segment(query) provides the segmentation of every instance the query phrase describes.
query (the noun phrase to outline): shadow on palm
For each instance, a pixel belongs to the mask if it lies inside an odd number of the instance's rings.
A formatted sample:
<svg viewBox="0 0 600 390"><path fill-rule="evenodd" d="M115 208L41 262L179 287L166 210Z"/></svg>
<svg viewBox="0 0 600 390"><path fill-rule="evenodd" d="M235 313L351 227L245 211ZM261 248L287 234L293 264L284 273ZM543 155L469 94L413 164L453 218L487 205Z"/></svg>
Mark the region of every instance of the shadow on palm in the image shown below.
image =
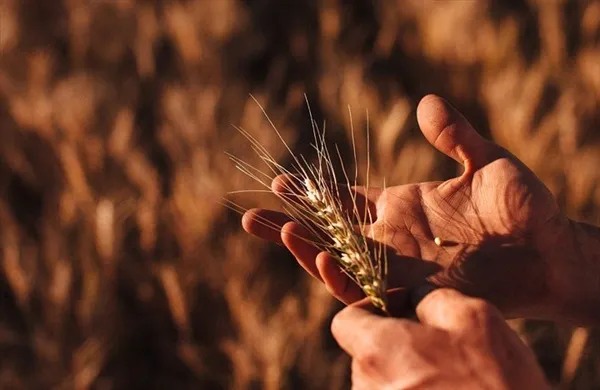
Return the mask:
<svg viewBox="0 0 600 390"><path fill-rule="evenodd" d="M549 296L546 276L552 255L545 249L548 241L554 239L564 223L553 196L532 172L506 150L480 137L461 115L440 98L428 95L420 104L417 115L422 132L432 145L464 166L463 175L446 181L412 184L380 189L370 189L367 194L363 188L354 189L361 195L366 209L372 210L376 216L375 222L367 227L367 236L387 246L389 257L388 288L415 287L427 281L442 286L456 288L465 293L488 299L511 317L526 312L533 315L545 305L543 298ZM266 210L252 210L244 218L244 226L247 231L263 238L284 244L308 272L325 283L330 292L346 304L363 298L362 291L340 272L334 260L299 238L308 233L282 213ZM280 232L265 228L256 223L258 215L282 227ZM436 236L441 239L441 246L435 243Z"/></svg>

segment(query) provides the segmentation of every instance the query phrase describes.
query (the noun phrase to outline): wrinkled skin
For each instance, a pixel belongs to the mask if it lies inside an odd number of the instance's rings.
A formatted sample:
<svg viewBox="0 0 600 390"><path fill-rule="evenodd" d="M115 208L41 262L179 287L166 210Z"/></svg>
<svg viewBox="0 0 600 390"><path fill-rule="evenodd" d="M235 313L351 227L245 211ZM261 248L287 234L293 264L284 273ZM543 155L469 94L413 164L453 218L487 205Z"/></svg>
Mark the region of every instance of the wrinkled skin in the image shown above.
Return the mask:
<svg viewBox="0 0 600 390"><path fill-rule="evenodd" d="M335 316L332 323L332 332L339 344L352 358L352 390L363 390L392 389L396 390L419 389L487 389L491 390L528 389L545 390L549 387L532 353L506 324L500 312L493 306L482 300L467 297L452 289L439 289L432 292L421 301L416 310L420 323L396 318L388 318L373 314L369 302L365 300L349 306Z"/></svg>
<svg viewBox="0 0 600 390"><path fill-rule="evenodd" d="M480 137L463 116L441 98L431 95L422 99L417 111L419 125L426 139L436 148L463 165L464 171L461 176L442 182L430 182L375 189L355 188L359 198L359 210L370 209L377 217L367 232L373 239L387 245L390 255L389 288L419 286L426 280L440 286L455 288L469 295L483 298L496 305L507 317L554 318L563 305L564 297L568 295L573 283L568 277L574 262L566 253L565 243L571 242L571 222L561 213L553 196L543 183L519 160L503 148ZM285 245L308 272L325 283L331 293L346 304L363 298L362 291L340 272L334 260L298 237L309 237L308 233L282 213L254 208L243 217L243 226L249 233ZM273 184L274 191L283 191L287 177L277 177ZM281 231L267 228L259 222L263 217L282 227ZM443 239L442 246L435 245L434 237Z"/></svg>

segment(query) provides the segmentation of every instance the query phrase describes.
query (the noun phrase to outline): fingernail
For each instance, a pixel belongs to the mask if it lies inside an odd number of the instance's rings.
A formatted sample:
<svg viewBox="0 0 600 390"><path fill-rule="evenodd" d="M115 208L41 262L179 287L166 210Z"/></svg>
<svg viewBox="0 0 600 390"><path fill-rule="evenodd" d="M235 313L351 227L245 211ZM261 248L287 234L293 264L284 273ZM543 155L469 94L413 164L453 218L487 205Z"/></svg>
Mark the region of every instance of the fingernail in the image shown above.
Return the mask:
<svg viewBox="0 0 600 390"><path fill-rule="evenodd" d="M416 308L423 298L433 291L439 287L429 283L427 283L417 287L410 289L409 294L409 298L413 307Z"/></svg>

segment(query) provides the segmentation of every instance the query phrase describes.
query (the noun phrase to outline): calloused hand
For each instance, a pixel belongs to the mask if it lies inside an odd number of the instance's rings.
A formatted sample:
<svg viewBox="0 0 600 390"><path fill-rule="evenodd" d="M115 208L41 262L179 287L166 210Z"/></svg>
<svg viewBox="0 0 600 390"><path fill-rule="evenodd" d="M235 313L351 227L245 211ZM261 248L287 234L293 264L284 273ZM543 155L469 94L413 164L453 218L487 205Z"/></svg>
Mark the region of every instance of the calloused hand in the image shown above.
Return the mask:
<svg viewBox="0 0 600 390"><path fill-rule="evenodd" d="M367 232L374 240L384 243L391 251L388 287L411 287L421 285L426 281L442 287L451 287L470 295L483 298L495 304L507 317L556 318L574 281L568 278L570 257L563 243L571 236L571 222L560 211L553 196L544 184L522 163L505 149L481 137L461 114L440 97L429 95L422 99L417 110L418 122L425 137L434 147L463 165L464 171L461 176L442 182L430 182L375 189L354 188L356 192L365 198L366 206L375 211L376 219ZM271 210L255 209L247 212L243 219L243 226L247 232L285 245L308 272L325 283L330 292L346 304L363 298L362 291L341 272L332 258L298 237L306 237L308 233L284 214ZM281 227L281 232L265 227L260 220L265 218ZM285 178L279 177L273 183L274 191L283 191ZM442 240L441 245L435 245L435 236Z"/></svg>

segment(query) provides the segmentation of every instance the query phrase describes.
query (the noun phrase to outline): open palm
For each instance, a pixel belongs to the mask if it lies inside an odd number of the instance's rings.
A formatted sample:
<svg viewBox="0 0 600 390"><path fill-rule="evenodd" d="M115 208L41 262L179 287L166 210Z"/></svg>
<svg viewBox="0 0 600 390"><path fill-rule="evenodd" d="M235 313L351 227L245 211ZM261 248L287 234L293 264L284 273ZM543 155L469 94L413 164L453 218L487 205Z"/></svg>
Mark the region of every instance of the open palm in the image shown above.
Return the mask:
<svg viewBox="0 0 600 390"><path fill-rule="evenodd" d="M390 252L389 287L416 287L428 281L437 285L456 288L468 294L488 299L509 316L549 317L553 301L561 288L558 276L561 269L558 241L568 230L569 220L561 214L552 194L528 168L506 150L482 138L460 114L441 98L430 95L421 100L417 115L422 132L432 145L464 166L463 175L446 181L412 184L379 189L355 188L377 217L367 232L373 239L386 245ZM266 239L283 243L309 273L323 281L334 296L347 303L363 298L362 291L343 274L330 256L297 237L308 234L300 226L279 212L255 209L248 212L243 219L245 230ZM281 232L275 232L259 223L261 218L267 218L282 227Z"/></svg>

